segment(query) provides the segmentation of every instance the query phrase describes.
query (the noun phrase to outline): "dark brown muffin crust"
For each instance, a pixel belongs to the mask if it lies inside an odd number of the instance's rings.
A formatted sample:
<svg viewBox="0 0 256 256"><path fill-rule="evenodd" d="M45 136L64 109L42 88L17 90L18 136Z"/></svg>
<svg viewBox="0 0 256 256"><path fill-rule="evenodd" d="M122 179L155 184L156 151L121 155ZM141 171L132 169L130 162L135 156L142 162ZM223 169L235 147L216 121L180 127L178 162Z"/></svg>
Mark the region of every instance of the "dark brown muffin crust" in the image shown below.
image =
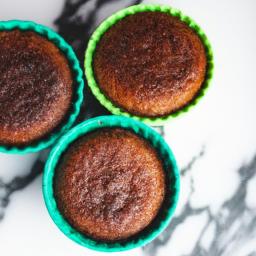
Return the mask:
<svg viewBox="0 0 256 256"><path fill-rule="evenodd" d="M188 104L198 93L204 80L206 69L206 56L204 47L198 35L184 23L177 18L161 12L143 12L132 15L126 17L114 25L103 35L96 48L93 65L95 76L99 86L107 97L118 106L131 113L141 116L153 117L166 115L176 111Z"/></svg>
<svg viewBox="0 0 256 256"><path fill-rule="evenodd" d="M14 30L12 31L0 31L0 143L10 145L22 145L27 144L42 137L52 131L63 119L71 104L72 92L72 75L67 60L57 47L50 41L34 32Z"/></svg>
<svg viewBox="0 0 256 256"><path fill-rule="evenodd" d="M148 142L129 131L119 128L104 128L88 134L80 138L72 144L65 153L60 162L56 170L54 181L54 193L58 208L63 215L72 226L79 231L96 239L107 241L115 241L127 238L138 233L151 223L155 217L163 201L165 193L165 180L163 166L156 152Z"/></svg>

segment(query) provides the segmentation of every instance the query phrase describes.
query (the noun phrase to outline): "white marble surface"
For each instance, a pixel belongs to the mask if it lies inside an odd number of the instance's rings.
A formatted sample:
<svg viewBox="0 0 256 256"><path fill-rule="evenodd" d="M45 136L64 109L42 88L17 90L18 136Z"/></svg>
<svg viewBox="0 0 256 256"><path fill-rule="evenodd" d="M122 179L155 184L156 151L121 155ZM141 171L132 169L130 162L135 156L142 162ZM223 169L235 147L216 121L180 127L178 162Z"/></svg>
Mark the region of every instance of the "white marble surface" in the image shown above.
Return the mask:
<svg viewBox="0 0 256 256"><path fill-rule="evenodd" d="M195 109L179 118L172 121L164 127L165 137L175 154L181 170L181 194L177 210L170 226L159 238L144 248L122 253L116 253L116 255L166 255L179 256L183 255L236 256L256 256L256 118L255 114L256 106L255 66L256 52L256 0L231 0L215 1L195 0L191 1L181 0L172 1L143 1L153 3L165 3L177 8L195 19L205 31L213 45L215 61L215 74L210 88L205 97ZM44 160L48 152L23 156L0 154L0 255L14 256L18 255L35 256L56 255L68 256L100 255L104 253L93 252L74 243L63 235L52 222L44 205L41 188L40 162L31 173L31 169L38 156ZM52 27L68 37L65 23L72 23L79 30L76 34L83 38L83 26L90 30L113 11L134 1L108 1L93 13L96 19L88 21L88 17L95 8L96 1L92 0L80 5L74 13L68 14L64 22L53 25L54 20L59 17L65 4L63 0L22 0L0 0L0 20L15 19L33 20ZM77 41L71 36L70 42L81 51L81 41ZM82 1L72 0L73 6Z"/></svg>

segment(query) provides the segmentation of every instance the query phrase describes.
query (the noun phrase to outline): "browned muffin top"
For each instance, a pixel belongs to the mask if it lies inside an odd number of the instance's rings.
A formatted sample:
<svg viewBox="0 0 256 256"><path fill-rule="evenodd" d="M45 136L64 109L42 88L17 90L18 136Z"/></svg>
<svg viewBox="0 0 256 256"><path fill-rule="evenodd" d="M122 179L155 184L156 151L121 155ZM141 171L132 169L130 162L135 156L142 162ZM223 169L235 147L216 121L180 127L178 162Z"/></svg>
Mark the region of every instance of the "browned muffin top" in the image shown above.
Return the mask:
<svg viewBox="0 0 256 256"><path fill-rule="evenodd" d="M26 144L43 136L52 130L60 123L67 111L71 103L72 93L72 75L67 60L56 46L45 38L33 32L14 30L12 31L4 31L0 32L0 143L9 144Z"/></svg>
<svg viewBox="0 0 256 256"><path fill-rule="evenodd" d="M60 162L56 170L54 182L54 190L55 196L59 210L71 225L79 231L96 239L108 241L114 241L127 238L139 232L149 225L156 215L163 201L165 193L165 180L163 166L156 151L151 146L148 142L129 131L119 128L104 128L88 134L80 138L72 144L65 153Z"/></svg>
<svg viewBox="0 0 256 256"><path fill-rule="evenodd" d="M184 23L177 18L165 13L157 12L143 12L132 15L126 17L114 25L103 35L96 48L93 65L96 79L100 87L107 97L120 107L129 112L137 115L153 117L165 115L176 111L189 103L195 96L198 92L204 80L206 68L206 57L204 47L197 34Z"/></svg>

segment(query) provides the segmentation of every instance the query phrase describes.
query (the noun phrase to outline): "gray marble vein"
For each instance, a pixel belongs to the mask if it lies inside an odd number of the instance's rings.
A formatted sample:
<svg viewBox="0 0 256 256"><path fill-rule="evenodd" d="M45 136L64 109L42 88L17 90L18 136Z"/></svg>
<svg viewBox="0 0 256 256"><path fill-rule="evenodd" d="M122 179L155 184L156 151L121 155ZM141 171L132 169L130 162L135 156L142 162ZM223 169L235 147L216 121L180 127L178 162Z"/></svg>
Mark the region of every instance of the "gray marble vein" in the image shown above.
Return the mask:
<svg viewBox="0 0 256 256"><path fill-rule="evenodd" d="M199 214L201 213L205 210L207 210L207 207L203 208L195 209L192 208L189 202L183 207L183 208L182 212L177 216L175 216L172 220L170 224L162 234L149 244L144 247L143 251L145 255L152 256L157 255L157 253L158 249L165 246L169 241L173 232L178 226L184 222L186 218L190 216ZM203 156L205 152L205 148L203 147L199 153L191 159L191 161L183 168L180 171L181 176L183 176L193 169L194 164ZM191 196L193 192L191 192L190 196ZM192 187L192 182L191 185Z"/></svg>
<svg viewBox="0 0 256 256"><path fill-rule="evenodd" d="M212 213L211 209L208 206L200 208L195 208L191 206L190 200L193 194L194 189L191 189L191 193L181 213L174 217L168 228L156 239L148 245L143 248L144 255L152 256L156 255L159 249L164 247L167 243L171 243L172 234L176 231L177 228L185 222L185 220L195 215L199 215L204 211L207 215L208 219L204 227L189 256L229 256L244 245L248 239L256 239L256 212L248 208L245 202L246 202L247 187L248 183L256 174L256 155L249 164L244 165L237 170L240 180L239 185L232 196L222 204L220 210L216 213ZM214 225L214 235L209 247L205 249L202 245L202 240L207 230L210 225ZM181 170L182 175L186 175L187 171L191 170L196 171L192 168L194 161L192 160L188 166ZM249 255L255 255L256 251L252 251ZM198 157L193 158L198 160ZM201 151L201 157L203 154Z"/></svg>
<svg viewBox="0 0 256 256"><path fill-rule="evenodd" d="M5 210L8 205L10 201L10 199L13 193L19 191L23 189L33 182L42 172L44 167L44 162L39 158L34 164L28 174L21 176L17 176L13 178L10 182L4 183L2 179L0 177L0 222L4 217Z"/></svg>

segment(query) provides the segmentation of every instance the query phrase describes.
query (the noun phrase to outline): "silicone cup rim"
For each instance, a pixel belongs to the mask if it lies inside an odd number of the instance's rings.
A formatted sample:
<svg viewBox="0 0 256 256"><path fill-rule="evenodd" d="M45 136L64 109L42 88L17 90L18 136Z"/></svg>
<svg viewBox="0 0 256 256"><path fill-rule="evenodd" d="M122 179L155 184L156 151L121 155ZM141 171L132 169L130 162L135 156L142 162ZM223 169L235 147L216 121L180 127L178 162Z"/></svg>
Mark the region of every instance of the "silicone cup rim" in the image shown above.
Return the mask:
<svg viewBox="0 0 256 256"><path fill-rule="evenodd" d="M88 120L74 127L59 140L50 153L45 168L43 178L43 186L42 186L45 203L49 213L56 226L70 239L83 246L97 251L112 252L123 251L132 249L143 246L151 241L155 238L168 226L177 205L180 188L180 179L177 164L174 156L171 150L164 140L161 135L146 125L130 118L119 116L100 116ZM158 151L160 156L164 159L168 169L166 172L167 177L173 180L170 186L170 191L173 191L173 197L167 199L172 202L166 211L164 219L161 220L157 228L150 230L147 235L142 238L137 239L136 241L132 240L124 242L109 243L97 241L81 234L68 224L68 223L62 216L58 209L54 198L53 183L55 168L61 156L68 146L75 140L81 136L93 130L99 129L104 127L122 127L133 131L148 140Z"/></svg>
<svg viewBox="0 0 256 256"><path fill-rule="evenodd" d="M212 79L214 69L213 56L212 48L208 39L206 35L197 23L192 20L189 16L185 15L180 11L176 9L169 6L164 5L146 4L140 4L138 5L134 5L127 8L121 10L115 13L103 21L96 29L91 36L86 50L85 55L84 67L87 80L89 86L92 92L99 102L109 111L113 114L118 115L127 116L146 123L152 125L160 125L187 112L196 105L205 94L207 90ZM145 117L134 115L122 109L116 105L108 98L104 94L101 90L95 79L93 69L93 55L96 49L98 43L106 31L119 21L129 15L132 15L139 12L143 12L145 11L150 11L154 12L157 11L167 13L173 16L178 18L182 21L186 23L189 27L195 31L200 38L205 48L207 59L207 71L205 76L205 80L200 90L197 95L192 101L182 108L177 111L165 116L161 117Z"/></svg>
<svg viewBox="0 0 256 256"><path fill-rule="evenodd" d="M71 46L58 34L51 29L43 25L36 23L32 21L18 20L9 20L7 21L0 21L0 31L10 31L16 29L23 31L32 31L46 38L57 46L66 57L70 65L74 78L74 82L75 86L74 90L75 100L72 104L72 108L69 115L67 116L67 120L61 124L56 131L51 132L43 138L39 139L31 144L26 145L22 146L16 146L0 145L0 152L10 154L19 154L21 155L29 153L34 153L40 151L49 147L63 134L68 130L69 130L74 123L80 111L81 106L83 101L83 90L84 88L83 73L78 60Z"/></svg>

